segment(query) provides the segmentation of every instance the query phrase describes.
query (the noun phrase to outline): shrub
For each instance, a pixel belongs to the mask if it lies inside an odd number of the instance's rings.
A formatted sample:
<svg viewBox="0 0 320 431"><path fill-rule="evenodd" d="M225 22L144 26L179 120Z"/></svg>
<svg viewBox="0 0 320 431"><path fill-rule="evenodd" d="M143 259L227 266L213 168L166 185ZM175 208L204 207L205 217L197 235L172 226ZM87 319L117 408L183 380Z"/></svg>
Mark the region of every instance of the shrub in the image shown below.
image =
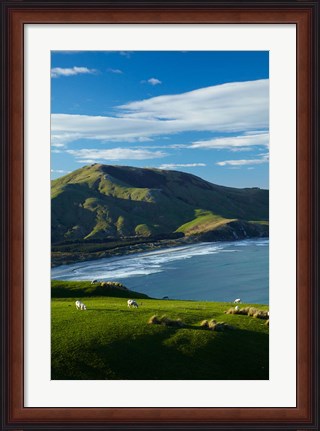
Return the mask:
<svg viewBox="0 0 320 431"><path fill-rule="evenodd" d="M254 318L258 318L267 320L268 318L268 313L266 311L258 310L253 316Z"/></svg>
<svg viewBox="0 0 320 431"><path fill-rule="evenodd" d="M231 308L224 313L227 314L233 314L248 315L249 307L245 307L247 308L238 309L238 310L234 308Z"/></svg>
<svg viewBox="0 0 320 431"><path fill-rule="evenodd" d="M252 307L250 307L248 311L248 316L254 316L258 311L256 308Z"/></svg>
<svg viewBox="0 0 320 431"><path fill-rule="evenodd" d="M158 315L155 315L153 316L149 319L148 324L159 324L161 323L157 316Z"/></svg>
<svg viewBox="0 0 320 431"><path fill-rule="evenodd" d="M207 328L209 328L209 324L208 320L203 320L200 324L200 326L206 329Z"/></svg>
<svg viewBox="0 0 320 431"><path fill-rule="evenodd" d="M268 311L258 310L257 308L253 307L248 307L240 309L230 308L229 310L225 311L225 314L236 314L247 315L256 318L265 319L269 319L269 313Z"/></svg>
<svg viewBox="0 0 320 431"><path fill-rule="evenodd" d="M214 319L209 320L211 321L203 320L200 325L200 326L206 329L219 332L223 332L226 330L230 330L234 329L232 326L227 324L223 322L218 322Z"/></svg>
<svg viewBox="0 0 320 431"><path fill-rule="evenodd" d="M151 317L148 322L150 324L160 324L164 326L179 327L184 327L186 326L184 322L183 323L181 319L171 319L165 316L163 316L159 319L157 315L155 315Z"/></svg>

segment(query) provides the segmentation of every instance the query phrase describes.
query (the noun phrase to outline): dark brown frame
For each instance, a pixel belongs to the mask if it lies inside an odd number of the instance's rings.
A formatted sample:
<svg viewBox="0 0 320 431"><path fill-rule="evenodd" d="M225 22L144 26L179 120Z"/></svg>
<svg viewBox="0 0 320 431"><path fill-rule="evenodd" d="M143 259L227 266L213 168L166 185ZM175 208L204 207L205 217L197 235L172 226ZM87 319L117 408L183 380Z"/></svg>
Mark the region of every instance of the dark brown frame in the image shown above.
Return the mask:
<svg viewBox="0 0 320 431"><path fill-rule="evenodd" d="M318 140L319 120L318 101L320 80L317 54L319 47L318 35L319 1L300 0L220 1L211 0L203 1L147 1L60 0L1 0L1 24L2 30L1 53L2 72L1 183L2 208L1 213L1 262L2 382L2 418L1 425L3 430L110 429L284 429L298 430L318 429L318 296L317 292L318 272L319 215L318 208L319 185L318 180L319 165ZM297 408L23 408L23 288L24 261L23 244L23 174L24 170L23 143L23 25L30 22L35 23L267 23L295 23L297 28L297 241Z"/></svg>

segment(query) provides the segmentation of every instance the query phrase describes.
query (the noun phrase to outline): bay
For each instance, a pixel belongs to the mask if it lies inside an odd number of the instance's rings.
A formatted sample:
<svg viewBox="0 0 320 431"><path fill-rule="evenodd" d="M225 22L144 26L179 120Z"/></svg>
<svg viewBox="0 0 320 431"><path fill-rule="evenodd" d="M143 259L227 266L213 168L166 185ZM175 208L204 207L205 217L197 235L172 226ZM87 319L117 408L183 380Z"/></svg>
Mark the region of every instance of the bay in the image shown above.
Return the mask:
<svg viewBox="0 0 320 431"><path fill-rule="evenodd" d="M132 290L144 293L154 298L168 297L174 299L210 301L231 301L240 297L243 303L254 303L269 304L269 239L261 238L230 242L200 243L172 248L101 259L56 267L51 272L52 279L69 280L84 280L119 281Z"/></svg>

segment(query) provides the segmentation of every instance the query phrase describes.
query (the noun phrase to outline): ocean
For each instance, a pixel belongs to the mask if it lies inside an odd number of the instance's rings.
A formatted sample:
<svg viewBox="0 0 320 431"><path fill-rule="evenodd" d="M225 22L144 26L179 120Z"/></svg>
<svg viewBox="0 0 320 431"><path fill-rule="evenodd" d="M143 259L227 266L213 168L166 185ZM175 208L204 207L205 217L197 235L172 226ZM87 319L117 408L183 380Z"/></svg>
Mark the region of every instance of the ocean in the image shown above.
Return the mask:
<svg viewBox="0 0 320 431"><path fill-rule="evenodd" d="M263 238L230 242L200 243L159 250L101 259L66 265L53 268L51 273L52 279L69 280L84 280L119 281L132 290L144 293L154 298L162 298L166 296L170 299L175 299L209 301L232 301L238 297L245 303L252 303L269 304L269 239Z"/></svg>

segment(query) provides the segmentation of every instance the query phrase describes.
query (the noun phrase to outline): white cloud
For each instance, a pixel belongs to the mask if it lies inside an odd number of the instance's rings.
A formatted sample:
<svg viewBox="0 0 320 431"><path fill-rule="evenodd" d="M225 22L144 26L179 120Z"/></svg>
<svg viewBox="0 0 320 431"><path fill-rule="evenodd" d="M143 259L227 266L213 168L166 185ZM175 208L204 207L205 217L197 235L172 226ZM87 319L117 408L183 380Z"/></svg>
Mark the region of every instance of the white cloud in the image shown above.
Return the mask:
<svg viewBox="0 0 320 431"><path fill-rule="evenodd" d="M155 78L151 78L147 80L148 83L154 86L157 85L161 84L162 83L159 79Z"/></svg>
<svg viewBox="0 0 320 431"><path fill-rule="evenodd" d="M52 143L51 146L54 147L62 147L66 146L62 143L54 142L56 143Z"/></svg>
<svg viewBox="0 0 320 431"><path fill-rule="evenodd" d="M163 170L173 169L181 167L203 167L208 166L204 163L187 163L185 164L163 164L159 166L159 169L165 169Z"/></svg>
<svg viewBox="0 0 320 431"><path fill-rule="evenodd" d="M166 156L166 153L159 151L152 151L141 149L114 148L110 149L90 149L68 150L66 152L72 155L76 158L78 162L83 163L92 163L98 160L108 160L112 161L121 160L141 160L161 158Z"/></svg>
<svg viewBox="0 0 320 431"><path fill-rule="evenodd" d="M59 169L51 169L51 173L67 173L71 171L67 171Z"/></svg>
<svg viewBox="0 0 320 431"><path fill-rule="evenodd" d="M226 84L204 88L181 94L160 96L129 103L118 107L118 112L116 117L60 114L52 114L52 142L70 142L81 138L103 140L107 141L134 140L143 138L150 138L161 135L166 136L177 133L195 131L204 132L243 133L255 130L268 130L269 94L269 85L268 80L253 81ZM248 134L247 141L251 139Z"/></svg>
<svg viewBox="0 0 320 431"><path fill-rule="evenodd" d="M60 76L72 76L82 74L94 74L98 71L94 69L90 69L86 67L80 67L74 66L76 67L68 68L62 68L58 67L54 68L51 69L51 77L56 78Z"/></svg>
<svg viewBox="0 0 320 431"><path fill-rule="evenodd" d="M115 74L123 74L123 71L119 69L114 69L110 68L106 70L109 72Z"/></svg>
<svg viewBox="0 0 320 431"><path fill-rule="evenodd" d="M212 149L223 149L240 150L244 149L248 147L261 146L269 146L269 132L259 133L248 132L248 133L239 136L229 137L215 138L210 140L196 141L191 144L191 148Z"/></svg>
<svg viewBox="0 0 320 431"><path fill-rule="evenodd" d="M216 165L221 166L231 166L236 167L236 166L255 165L263 164L268 162L269 158L268 154L260 154L260 158L256 159L251 159L233 160L229 160L218 162L217 161Z"/></svg>

